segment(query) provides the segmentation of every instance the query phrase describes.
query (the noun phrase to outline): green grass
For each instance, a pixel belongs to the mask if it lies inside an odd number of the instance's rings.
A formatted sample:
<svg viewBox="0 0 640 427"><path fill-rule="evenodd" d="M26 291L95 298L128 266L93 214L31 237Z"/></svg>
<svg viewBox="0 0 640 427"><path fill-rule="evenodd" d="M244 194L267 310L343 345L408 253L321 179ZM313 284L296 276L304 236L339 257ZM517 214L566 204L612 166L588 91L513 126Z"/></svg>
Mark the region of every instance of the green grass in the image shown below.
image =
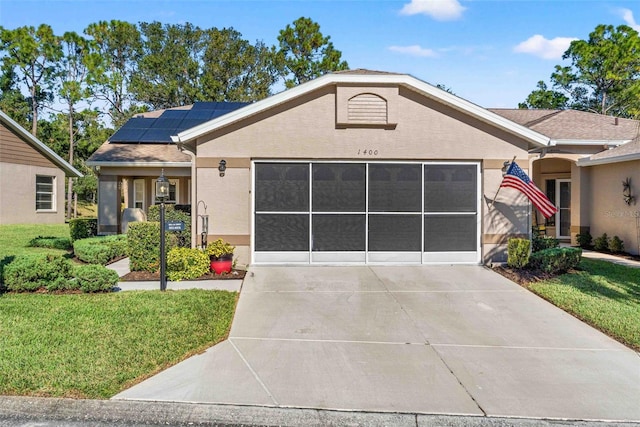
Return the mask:
<svg viewBox="0 0 640 427"><path fill-rule="evenodd" d="M0 294L0 395L29 395L84 398L108 398L131 385L224 339L228 333L235 308L236 292L190 290L161 292L157 291L125 292L106 294L76 295Z"/></svg>
<svg viewBox="0 0 640 427"><path fill-rule="evenodd" d="M580 270L572 273L564 274L553 279L529 284L529 288L554 304L630 347L636 350L640 350L640 270L603 261L583 259L580 265Z"/></svg>
<svg viewBox="0 0 640 427"><path fill-rule="evenodd" d="M54 249L28 247L29 240L39 236L46 237L64 237L69 238L69 224L56 224L54 225L0 225L0 260L7 256L27 254L28 253L58 253L63 254L67 251Z"/></svg>

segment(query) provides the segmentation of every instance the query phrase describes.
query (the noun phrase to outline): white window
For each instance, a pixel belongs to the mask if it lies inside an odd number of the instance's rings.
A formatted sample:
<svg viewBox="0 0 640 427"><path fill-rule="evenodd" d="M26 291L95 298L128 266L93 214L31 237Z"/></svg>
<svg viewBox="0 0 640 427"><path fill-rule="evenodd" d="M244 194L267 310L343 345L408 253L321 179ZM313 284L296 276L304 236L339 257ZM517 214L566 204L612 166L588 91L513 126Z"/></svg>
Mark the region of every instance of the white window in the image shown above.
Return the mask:
<svg viewBox="0 0 640 427"><path fill-rule="evenodd" d="M55 176L44 176L36 175L36 211L51 211L55 210Z"/></svg>
<svg viewBox="0 0 640 427"><path fill-rule="evenodd" d="M179 196L179 190L178 192L179 186L179 180L175 179L169 179L169 196L165 203L177 204ZM158 181L154 181L153 189L154 193L154 203L157 203L158 201L156 197L155 190L156 185L154 184Z"/></svg>
<svg viewBox="0 0 640 427"><path fill-rule="evenodd" d="M134 182L134 200L133 207L136 208L144 209L145 184L144 179L135 179Z"/></svg>

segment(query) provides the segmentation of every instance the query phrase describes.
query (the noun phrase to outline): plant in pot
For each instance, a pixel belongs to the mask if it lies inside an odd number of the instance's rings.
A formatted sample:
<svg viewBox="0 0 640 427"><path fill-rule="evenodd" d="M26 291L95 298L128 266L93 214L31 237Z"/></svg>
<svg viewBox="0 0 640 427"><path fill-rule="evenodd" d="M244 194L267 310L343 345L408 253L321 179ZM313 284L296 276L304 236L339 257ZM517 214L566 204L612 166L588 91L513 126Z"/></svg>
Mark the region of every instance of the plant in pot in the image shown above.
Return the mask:
<svg viewBox="0 0 640 427"><path fill-rule="evenodd" d="M231 272L233 261L233 255L235 247L221 239L216 240L207 244L206 251L210 258L210 262L211 270L218 274L227 273Z"/></svg>

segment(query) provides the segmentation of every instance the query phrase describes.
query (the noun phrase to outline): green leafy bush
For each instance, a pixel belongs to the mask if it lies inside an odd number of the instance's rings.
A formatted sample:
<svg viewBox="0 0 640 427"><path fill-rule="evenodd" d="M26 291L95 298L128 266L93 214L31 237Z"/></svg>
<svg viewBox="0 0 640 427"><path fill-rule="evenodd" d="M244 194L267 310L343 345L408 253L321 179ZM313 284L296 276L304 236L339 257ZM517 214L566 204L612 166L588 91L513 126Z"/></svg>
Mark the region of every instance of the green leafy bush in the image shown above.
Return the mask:
<svg viewBox="0 0 640 427"><path fill-rule="evenodd" d="M529 260L531 243L530 240L526 239L513 238L508 240L508 254L507 263L509 267L516 268L522 268L526 266Z"/></svg>
<svg viewBox="0 0 640 427"><path fill-rule="evenodd" d="M101 265L80 265L75 267L73 272L77 282L78 287L85 293L104 292L110 292L118 284L119 278L118 274L114 271L107 268Z"/></svg>
<svg viewBox="0 0 640 427"><path fill-rule="evenodd" d="M533 268L552 274L560 274L578 266L582 255L582 249L578 248L570 248L555 248L547 249L531 254L529 265Z"/></svg>
<svg viewBox="0 0 640 427"><path fill-rule="evenodd" d="M70 234L71 242L81 239L97 236L97 218L77 218L69 220Z"/></svg>
<svg viewBox="0 0 640 427"><path fill-rule="evenodd" d="M235 247L227 242L220 238L212 242L207 244L206 251L207 255L211 257L211 259L218 260L232 260Z"/></svg>
<svg viewBox="0 0 640 427"><path fill-rule="evenodd" d="M47 291L51 292L62 291L69 291L78 290L79 286L78 281L74 278L58 277L57 279L49 283L46 287Z"/></svg>
<svg viewBox="0 0 640 427"><path fill-rule="evenodd" d="M3 274L4 284L9 291L24 292L31 292L51 285L57 281L62 280L70 279L72 276L71 272L72 268L71 263L61 255L49 254L31 254L16 256L12 262L4 267ZM60 281L56 286L62 286Z"/></svg>
<svg viewBox="0 0 640 427"><path fill-rule="evenodd" d="M602 236L596 238L594 242L594 249L597 251L608 251L609 249L609 238L605 232Z"/></svg>
<svg viewBox="0 0 640 427"><path fill-rule="evenodd" d="M127 240L126 235L115 235L113 236L107 236L95 237L77 240L73 242L74 254L81 260L93 264L98 264L105 265L110 261L119 257L127 256Z"/></svg>
<svg viewBox="0 0 640 427"><path fill-rule="evenodd" d="M581 233L576 236L577 238L578 245L582 248L586 249L591 247L593 243L593 238L591 234L587 231L583 233Z"/></svg>
<svg viewBox="0 0 640 427"><path fill-rule="evenodd" d="M616 235L610 240L609 245L609 250L613 253L620 253L624 251L624 244L622 240Z"/></svg>
<svg viewBox="0 0 640 427"><path fill-rule="evenodd" d="M537 252L541 250L559 247L559 240L555 238L551 237L543 236L534 236L532 240L532 252Z"/></svg>
<svg viewBox="0 0 640 427"><path fill-rule="evenodd" d="M182 221L185 225L185 230L180 232L167 232L169 242L169 246L172 248L177 246L191 248L191 216L186 212L182 210L176 209L174 205L169 205L165 204L165 221ZM148 217L147 217L149 221L160 222L160 205L153 205L149 207Z"/></svg>
<svg viewBox="0 0 640 427"><path fill-rule="evenodd" d="M58 237L48 236L44 237L39 235L38 237L31 239L28 244L29 247L38 247L52 249L68 250L72 248L71 241L69 238Z"/></svg>
<svg viewBox="0 0 640 427"><path fill-rule="evenodd" d="M146 271L153 272L158 271L160 254L159 255L160 230L158 222L134 222L129 224L127 235L127 239L130 269L132 271Z"/></svg>
<svg viewBox="0 0 640 427"><path fill-rule="evenodd" d="M170 280L174 281L195 279L209 272L210 266L209 256L204 252L198 249L176 247L170 250L167 256L167 275Z"/></svg>

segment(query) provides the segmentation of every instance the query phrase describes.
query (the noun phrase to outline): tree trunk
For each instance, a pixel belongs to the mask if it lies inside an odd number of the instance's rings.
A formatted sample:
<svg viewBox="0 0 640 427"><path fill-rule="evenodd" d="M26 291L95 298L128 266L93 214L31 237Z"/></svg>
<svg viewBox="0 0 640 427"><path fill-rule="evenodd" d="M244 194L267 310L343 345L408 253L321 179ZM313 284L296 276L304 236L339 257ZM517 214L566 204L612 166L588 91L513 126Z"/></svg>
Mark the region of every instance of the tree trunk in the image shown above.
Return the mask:
<svg viewBox="0 0 640 427"><path fill-rule="evenodd" d="M74 150L74 146L73 123L73 106L71 102L69 104L69 164L73 166ZM67 219L71 219L72 206L73 188L73 178L69 176L68 180L67 199Z"/></svg>

